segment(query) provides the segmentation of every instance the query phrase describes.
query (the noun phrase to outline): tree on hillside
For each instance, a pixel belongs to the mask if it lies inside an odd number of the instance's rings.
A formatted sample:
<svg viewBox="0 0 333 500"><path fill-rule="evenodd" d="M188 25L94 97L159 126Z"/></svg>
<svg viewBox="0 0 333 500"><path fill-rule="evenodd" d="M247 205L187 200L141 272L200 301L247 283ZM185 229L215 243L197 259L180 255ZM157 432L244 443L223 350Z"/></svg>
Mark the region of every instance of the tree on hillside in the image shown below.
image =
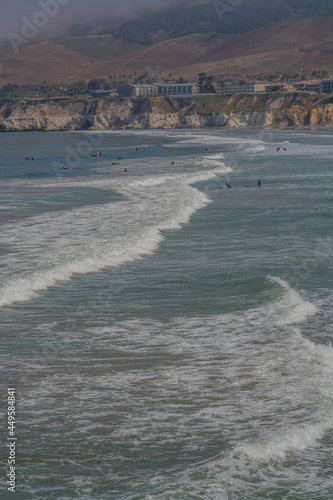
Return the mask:
<svg viewBox="0 0 333 500"><path fill-rule="evenodd" d="M94 79L90 81L89 80L88 87L92 90L100 90L104 88L105 88L106 80L104 79Z"/></svg>
<svg viewBox="0 0 333 500"><path fill-rule="evenodd" d="M328 75L327 71L323 70L316 70L312 72L312 76L320 78L327 78L328 76Z"/></svg>
<svg viewBox="0 0 333 500"><path fill-rule="evenodd" d="M143 84L144 83L149 83L151 79L150 75L148 71L144 71L146 72L144 74L139 76L135 81L135 83Z"/></svg>
<svg viewBox="0 0 333 500"><path fill-rule="evenodd" d="M1 88L0 93L3 95L17 95L20 89L20 85L16 84L6 84Z"/></svg>
<svg viewBox="0 0 333 500"><path fill-rule="evenodd" d="M201 93L216 93L216 90L213 84L213 81L214 77L212 76L207 76L207 74L203 72L198 75L198 79L199 91Z"/></svg>

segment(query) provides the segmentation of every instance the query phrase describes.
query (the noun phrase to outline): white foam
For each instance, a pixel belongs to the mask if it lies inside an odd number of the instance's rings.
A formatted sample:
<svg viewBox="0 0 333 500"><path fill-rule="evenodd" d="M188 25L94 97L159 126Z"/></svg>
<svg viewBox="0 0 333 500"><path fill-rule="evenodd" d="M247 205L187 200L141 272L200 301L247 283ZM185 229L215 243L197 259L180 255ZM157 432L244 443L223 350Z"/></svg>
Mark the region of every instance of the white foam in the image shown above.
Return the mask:
<svg viewBox="0 0 333 500"><path fill-rule="evenodd" d="M315 424L302 424L278 431L269 436L268 440L262 439L256 442L240 445L236 447L236 452L242 452L253 460L260 462L266 462L272 460L285 460L287 453L298 452L318 446L320 440L328 429L332 428L333 422L328 421Z"/></svg>
<svg viewBox="0 0 333 500"><path fill-rule="evenodd" d="M230 143L239 144L263 144L263 140L259 139L249 137L247 138L237 137L234 135L227 133L221 133L211 134L199 135L192 133L178 142L178 144L181 143L186 142L186 144L215 145ZM181 134L177 138L181 139Z"/></svg>
<svg viewBox="0 0 333 500"><path fill-rule="evenodd" d="M270 311L270 313L274 313L274 316L277 317L277 324L282 325L300 323L312 316L318 311L317 307L312 303L306 300L294 289L285 281L277 277L269 276L272 281L280 285L285 291L285 293L281 299L274 305L275 311Z"/></svg>
<svg viewBox="0 0 333 500"><path fill-rule="evenodd" d="M248 148L245 149L244 152L249 153L259 152L264 151L266 150L265 146L259 145L255 146L252 146Z"/></svg>
<svg viewBox="0 0 333 500"><path fill-rule="evenodd" d="M36 293L62 282L68 281L76 274L96 272L107 267L119 266L155 252L163 238L160 231L181 228L183 224L187 223L194 212L202 208L210 201L207 196L189 185L207 180L215 176L215 171L199 171L192 174L163 175L148 176L141 178L109 179L94 181L66 181L65 187L91 187L116 190L127 198L123 201L80 208L66 212L53 212L18 222L12 226L8 224L3 226L0 238L13 249L6 262L3 271L3 284L0 290L0 306L9 305L15 302L25 301L36 297ZM48 186L59 186L50 182Z"/></svg>
<svg viewBox="0 0 333 500"><path fill-rule="evenodd" d="M220 160L224 159L224 154L222 153L216 153L218 154L206 155L201 157L209 160Z"/></svg>

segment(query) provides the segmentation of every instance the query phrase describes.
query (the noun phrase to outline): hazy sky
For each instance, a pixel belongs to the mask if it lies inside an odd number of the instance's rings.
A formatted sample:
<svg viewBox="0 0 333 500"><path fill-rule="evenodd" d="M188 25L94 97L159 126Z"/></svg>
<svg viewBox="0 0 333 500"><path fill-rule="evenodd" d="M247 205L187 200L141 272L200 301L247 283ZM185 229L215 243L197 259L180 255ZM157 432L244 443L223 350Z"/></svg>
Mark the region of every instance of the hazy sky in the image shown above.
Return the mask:
<svg viewBox="0 0 333 500"><path fill-rule="evenodd" d="M157 9L161 7L175 2L175 0L0 0L0 39L6 37L11 31L21 36L23 23L22 18L25 17L31 21L37 12L43 11L41 4L53 6L53 11L58 10L57 14L53 16L49 16L49 20L46 26L40 29L41 33L50 33L66 31L68 25L76 23L87 22L107 9L110 16L116 18L120 15L135 15L147 7Z"/></svg>

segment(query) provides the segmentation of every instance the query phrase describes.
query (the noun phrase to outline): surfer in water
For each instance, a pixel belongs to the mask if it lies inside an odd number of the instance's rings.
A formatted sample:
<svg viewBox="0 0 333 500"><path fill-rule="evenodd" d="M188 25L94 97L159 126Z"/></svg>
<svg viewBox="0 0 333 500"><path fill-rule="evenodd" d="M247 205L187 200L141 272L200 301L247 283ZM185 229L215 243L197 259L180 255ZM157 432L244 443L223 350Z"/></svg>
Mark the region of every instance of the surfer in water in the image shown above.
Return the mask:
<svg viewBox="0 0 333 500"><path fill-rule="evenodd" d="M226 184L227 188L231 188L231 187L226 181Z"/></svg>
<svg viewBox="0 0 333 500"><path fill-rule="evenodd" d="M258 187L261 187L261 182L262 181L258 180Z"/></svg>

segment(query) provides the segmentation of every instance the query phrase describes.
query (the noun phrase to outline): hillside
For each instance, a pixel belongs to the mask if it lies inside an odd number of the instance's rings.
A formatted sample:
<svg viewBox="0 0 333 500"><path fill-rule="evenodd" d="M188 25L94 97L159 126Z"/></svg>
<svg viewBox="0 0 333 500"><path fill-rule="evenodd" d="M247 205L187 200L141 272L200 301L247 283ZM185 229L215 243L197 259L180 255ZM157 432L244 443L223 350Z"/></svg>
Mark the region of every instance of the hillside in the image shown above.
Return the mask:
<svg viewBox="0 0 333 500"><path fill-rule="evenodd" d="M294 17L238 35L223 35L214 33L194 33L150 44L145 46L120 39L113 35L88 35L80 37L66 37L41 42L29 43L17 52L10 51L0 55L0 87L7 83L30 84L39 84L45 81L50 84L66 84L77 81L98 78L108 79L109 75L139 75L147 72L151 77L158 76L165 80L182 77L193 80L203 71L218 78L230 78L267 73L286 73L292 75L301 71L307 74L319 69L325 70L333 77L333 17Z"/></svg>
<svg viewBox="0 0 333 500"><path fill-rule="evenodd" d="M208 51L181 69L185 75L196 75L200 71L216 75L220 74L227 76L268 73L292 74L299 73L311 74L314 69L325 68L332 77L333 75L333 40L332 36L333 28L332 19L319 17L305 18L290 19L255 30L221 43L217 43L213 50Z"/></svg>

